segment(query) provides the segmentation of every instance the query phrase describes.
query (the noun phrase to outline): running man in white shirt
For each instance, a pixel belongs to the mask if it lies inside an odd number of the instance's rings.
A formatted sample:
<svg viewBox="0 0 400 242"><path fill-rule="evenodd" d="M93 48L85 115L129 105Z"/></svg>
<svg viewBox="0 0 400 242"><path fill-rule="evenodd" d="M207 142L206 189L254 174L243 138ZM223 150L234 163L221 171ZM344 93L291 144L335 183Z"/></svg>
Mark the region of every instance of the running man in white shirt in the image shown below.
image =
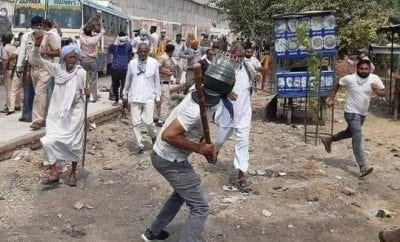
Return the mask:
<svg viewBox="0 0 400 242"><path fill-rule="evenodd" d="M365 156L362 143L362 126L365 120L368 110L372 94L374 93L379 96L383 97L386 96L386 91L381 79L376 75L371 73L371 64L369 60L363 59L357 63L357 73L345 76L338 81L333 87L331 95L327 102L328 106L332 105L339 87L342 87L346 89L346 103L344 116L348 125L347 129L336 134L331 137L325 137L320 140L324 145L326 152L331 153L331 143L344 139L352 138L353 153L360 168L361 176L366 176L373 171L373 167L368 166Z"/></svg>
<svg viewBox="0 0 400 242"><path fill-rule="evenodd" d="M262 66L260 61L255 57L254 56L254 49L251 47L253 46L249 46L245 48L245 56L244 61L245 61L250 65L251 65L254 70L256 71L256 75L254 76L254 80L251 81L258 82L262 80L262 73L261 75L262 70Z"/></svg>

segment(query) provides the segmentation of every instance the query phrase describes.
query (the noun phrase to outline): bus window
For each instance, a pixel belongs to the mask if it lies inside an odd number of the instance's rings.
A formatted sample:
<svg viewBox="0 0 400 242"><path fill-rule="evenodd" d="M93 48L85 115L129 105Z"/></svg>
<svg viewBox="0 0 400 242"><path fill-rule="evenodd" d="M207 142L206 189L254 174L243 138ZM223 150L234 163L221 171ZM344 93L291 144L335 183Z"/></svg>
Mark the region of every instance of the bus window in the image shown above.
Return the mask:
<svg viewBox="0 0 400 242"><path fill-rule="evenodd" d="M90 7L86 5L84 5L83 8L83 21L85 25L88 21L89 21L91 17L90 16Z"/></svg>
<svg viewBox="0 0 400 242"><path fill-rule="evenodd" d="M129 30L127 28L127 23L125 19L122 19L122 31L123 31L128 34L129 34Z"/></svg>
<svg viewBox="0 0 400 242"><path fill-rule="evenodd" d="M118 35L119 31L118 18L117 16L113 16L113 24L114 22L113 31L114 31L113 34L114 36Z"/></svg>
<svg viewBox="0 0 400 242"><path fill-rule="evenodd" d="M57 22L61 28L75 29L79 29L82 24L81 9L80 1L76 0L63 1L63 2L59 1L55 2L55 0L48 0L48 4L47 19L52 20Z"/></svg>
<svg viewBox="0 0 400 242"><path fill-rule="evenodd" d="M112 19L111 15L108 13L103 13L103 16L102 14L104 21L104 28L107 33L110 33L111 29L111 22L110 22Z"/></svg>
<svg viewBox="0 0 400 242"><path fill-rule="evenodd" d="M30 25L31 19L35 16L40 16L44 17L45 15L45 0L41 0L40 3L20 3L20 0L17 0L15 5L14 20L14 27L27 28L29 28L31 24Z"/></svg>
<svg viewBox="0 0 400 242"><path fill-rule="evenodd" d="M118 17L118 29L116 34L119 34L119 32L123 31L122 22L123 19Z"/></svg>
<svg viewBox="0 0 400 242"><path fill-rule="evenodd" d="M126 24L125 19L121 18L119 20L119 31L124 31L126 34L126 25L125 27Z"/></svg>
<svg viewBox="0 0 400 242"><path fill-rule="evenodd" d="M90 14L90 18L93 18L97 16L97 10L95 8L91 7L90 8L90 12L89 10Z"/></svg>

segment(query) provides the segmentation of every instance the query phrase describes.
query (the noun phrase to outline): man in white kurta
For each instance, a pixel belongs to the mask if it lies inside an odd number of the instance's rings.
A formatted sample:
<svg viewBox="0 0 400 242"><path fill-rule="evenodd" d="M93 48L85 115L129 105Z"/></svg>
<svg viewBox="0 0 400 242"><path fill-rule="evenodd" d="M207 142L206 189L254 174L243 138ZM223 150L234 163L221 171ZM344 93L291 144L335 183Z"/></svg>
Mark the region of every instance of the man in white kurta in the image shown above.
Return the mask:
<svg viewBox="0 0 400 242"><path fill-rule="evenodd" d="M237 185L244 190L248 189L245 179L245 173L247 172L249 165L249 138L251 126L251 119L252 115L251 102L252 78L254 71L242 61L242 63L235 71L236 82L232 92L228 98L233 108L233 112L228 110L227 105L220 105L220 109L216 112L216 119L218 127L216 142L215 142L217 149L220 149L226 140L233 134L235 135L235 145L234 166L237 173ZM243 49L239 48L232 53L239 57L243 57Z"/></svg>
<svg viewBox="0 0 400 242"><path fill-rule="evenodd" d="M55 77L55 85L49 107L46 123L46 134L41 140L44 151L44 165L51 167L51 172L47 180L42 183L47 184L59 183L59 173L55 163L58 161L72 161L72 168L68 185L72 186L76 186L76 178L75 173L83 141L84 127L84 111L85 107L84 90L86 79L86 71L77 63L79 52L79 48L75 45L69 45L62 48L61 53L62 64L48 62L40 57L40 41L43 35L36 33L35 42L35 46L33 52L33 58L37 65L42 66L46 72Z"/></svg>
<svg viewBox="0 0 400 242"><path fill-rule="evenodd" d="M148 56L149 52L149 46L142 42L138 47L138 58L131 60L128 67L125 86L123 92L123 101L125 104L130 103L133 128L134 143L137 155L143 153L144 149L143 140L139 126L143 122L147 128L148 134L154 144L156 137L156 132L153 117L155 104L160 105L161 91L161 87L159 71L159 64L157 60Z"/></svg>

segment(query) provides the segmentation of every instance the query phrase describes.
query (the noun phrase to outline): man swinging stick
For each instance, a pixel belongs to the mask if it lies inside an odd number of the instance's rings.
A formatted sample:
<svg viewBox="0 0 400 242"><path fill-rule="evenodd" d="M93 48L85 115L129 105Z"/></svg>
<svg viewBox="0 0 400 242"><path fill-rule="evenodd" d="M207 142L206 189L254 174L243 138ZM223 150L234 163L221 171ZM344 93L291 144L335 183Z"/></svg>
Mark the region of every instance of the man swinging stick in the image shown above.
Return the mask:
<svg viewBox="0 0 400 242"><path fill-rule="evenodd" d="M190 93L183 100L171 113L165 122L156 140L151 157L152 163L158 172L167 180L174 190L151 226L142 236L143 241L164 240L170 235L164 229L172 220L185 202L190 207L190 214L181 234L178 241L196 241L202 231L206 219L208 215L209 207L201 188L201 180L188 161L188 156L193 152L206 156L209 161L215 160L216 150L214 146L209 139L209 133L204 133L205 118L210 117L215 110L220 100L232 91L234 83L234 69L233 64L228 60L213 63L205 74L203 90L198 86L197 90ZM200 66L194 68L197 79L202 76ZM208 142L203 143L199 142L205 135Z"/></svg>

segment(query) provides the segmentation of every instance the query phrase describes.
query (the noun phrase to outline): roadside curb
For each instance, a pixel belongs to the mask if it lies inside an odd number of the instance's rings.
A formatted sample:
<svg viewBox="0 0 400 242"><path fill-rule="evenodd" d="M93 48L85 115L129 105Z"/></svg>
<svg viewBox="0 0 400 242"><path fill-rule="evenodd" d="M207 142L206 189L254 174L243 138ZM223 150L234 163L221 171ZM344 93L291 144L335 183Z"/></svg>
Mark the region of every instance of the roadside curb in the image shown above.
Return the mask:
<svg viewBox="0 0 400 242"><path fill-rule="evenodd" d="M41 147L40 142L40 138L45 135L45 128L37 131L32 131L28 133L22 135L16 138L11 139L8 141L0 144L0 161L2 161L11 158L14 151L18 149L28 147L33 149L37 149ZM88 122L96 122L97 124L106 122L107 121L112 120L117 118L121 112L122 108L119 106L113 106L109 107L106 107L95 112L88 114Z"/></svg>

